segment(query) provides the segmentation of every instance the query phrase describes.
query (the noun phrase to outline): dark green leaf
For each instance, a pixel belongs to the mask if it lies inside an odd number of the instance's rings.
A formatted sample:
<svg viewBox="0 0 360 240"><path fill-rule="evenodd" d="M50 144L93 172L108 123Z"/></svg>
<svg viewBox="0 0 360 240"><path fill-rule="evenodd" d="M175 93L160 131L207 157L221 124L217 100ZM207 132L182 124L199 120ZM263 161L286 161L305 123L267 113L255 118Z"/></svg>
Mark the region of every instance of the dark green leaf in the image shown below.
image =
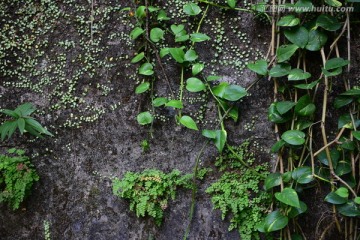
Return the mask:
<svg viewBox="0 0 360 240"><path fill-rule="evenodd" d="M337 8L342 6L342 3L336 0L325 0L325 2L329 5L333 7L336 7Z"/></svg>
<svg viewBox="0 0 360 240"><path fill-rule="evenodd" d="M225 91L222 97L223 98L230 101L236 101L242 98L247 95L247 91L243 88L241 86L235 85L230 85L225 88Z"/></svg>
<svg viewBox="0 0 360 240"><path fill-rule="evenodd" d="M349 202L343 205L337 207L337 209L339 212L341 214L348 217L356 217L360 216L360 210L359 208L354 202L350 201Z"/></svg>
<svg viewBox="0 0 360 240"><path fill-rule="evenodd" d="M360 131L352 131L352 135L355 136L353 137L360 141Z"/></svg>
<svg viewBox="0 0 360 240"><path fill-rule="evenodd" d="M300 13L304 12L308 12L312 11L314 5L312 4L311 0L300 0L296 2L295 7L295 12Z"/></svg>
<svg viewBox="0 0 360 240"><path fill-rule="evenodd" d="M316 23L316 25L321 27L326 30L331 31L335 31L341 28L341 23L333 16L326 14L322 14L317 18Z"/></svg>
<svg viewBox="0 0 360 240"><path fill-rule="evenodd" d="M25 120L23 118L19 118L17 121L17 123L20 133L23 134L25 129Z"/></svg>
<svg viewBox="0 0 360 240"><path fill-rule="evenodd" d="M291 67L289 64L285 63L281 63L276 65L270 70L269 75L272 77L282 77L288 75L290 73Z"/></svg>
<svg viewBox="0 0 360 240"><path fill-rule="evenodd" d="M280 185L282 181L282 178L280 173L273 173L269 174L265 180L264 187L265 185L265 190L268 190L272 188Z"/></svg>
<svg viewBox="0 0 360 240"><path fill-rule="evenodd" d="M304 144L305 140L305 134L302 132L298 130L289 130L282 134L281 138L286 142L289 144L294 145L300 145Z"/></svg>
<svg viewBox="0 0 360 240"><path fill-rule="evenodd" d="M249 63L247 66L249 69L255 72L260 75L267 75L267 61L262 59L261 60L257 60L257 61L253 63Z"/></svg>
<svg viewBox="0 0 360 240"><path fill-rule="evenodd" d="M283 62L291 58L299 47L297 45L293 44L289 45L283 45L278 48L276 54L278 62Z"/></svg>
<svg viewBox="0 0 360 240"><path fill-rule="evenodd" d="M352 171L351 166L348 162L344 161L340 161L338 164L337 168L335 169L335 173L339 176L340 176L350 173Z"/></svg>
<svg viewBox="0 0 360 240"><path fill-rule="evenodd" d="M328 37L326 34L318 30L311 30L309 31L309 35L308 44L306 45L306 49L310 51L318 51L326 44Z"/></svg>
<svg viewBox="0 0 360 240"><path fill-rule="evenodd" d="M280 230L287 226L288 222L288 217L284 216L279 210L276 210L267 215L263 222L261 223L261 227L258 227L258 230L262 232L271 232Z"/></svg>
<svg viewBox="0 0 360 240"><path fill-rule="evenodd" d="M271 152L274 153L278 152L281 148L282 147L284 146L286 142L284 140L280 140L276 142L271 148Z"/></svg>
<svg viewBox="0 0 360 240"><path fill-rule="evenodd" d="M307 45L309 38L309 34L308 30L304 27L301 26L301 27L292 28L284 31L284 33L287 39L292 43L296 44L298 47L303 48Z"/></svg>
<svg viewBox="0 0 360 240"><path fill-rule="evenodd" d="M293 86L300 89L304 89L306 90L314 88L319 82L321 80L317 80L317 81L312 82L308 84L299 84Z"/></svg>
<svg viewBox="0 0 360 240"><path fill-rule="evenodd" d="M297 182L301 184L305 184L309 183L314 180L312 173L312 169L310 167L304 166L303 167L299 167L294 170L293 170L292 174L292 178L297 181Z"/></svg>
<svg viewBox="0 0 360 240"><path fill-rule="evenodd" d="M285 16L281 18L280 19L277 23L277 26L290 27L298 25L300 23L300 19L296 17L293 15L289 15Z"/></svg>
<svg viewBox="0 0 360 240"><path fill-rule="evenodd" d="M352 101L353 103L353 98L351 97L342 96L335 98L334 105L334 107L338 109L351 103Z"/></svg>
<svg viewBox="0 0 360 240"><path fill-rule="evenodd" d="M275 195L276 199L285 204L291 206L298 208L300 208L300 204L298 196L295 190L291 188L284 188L282 192L276 192Z"/></svg>
<svg viewBox="0 0 360 240"><path fill-rule="evenodd" d="M289 101L284 101L280 102L276 102L276 108L278 112L282 115L286 113L293 108L296 104L296 103Z"/></svg>
<svg viewBox="0 0 360 240"><path fill-rule="evenodd" d="M298 208L292 207L289 213L288 212L288 217L290 218L294 218L299 215L306 212L308 208L307 209L307 205L304 202L300 201L299 200L300 204L300 208Z"/></svg>
<svg viewBox="0 0 360 240"><path fill-rule="evenodd" d="M306 94L307 95L302 96L298 101L295 107L295 113L301 116L308 116L312 115L315 111L316 107L315 106L312 102L310 96Z"/></svg>
<svg viewBox="0 0 360 240"><path fill-rule="evenodd" d="M332 204L343 204L347 202L349 200L346 198L344 198L340 196L334 192L330 192L325 198L324 201L328 202Z"/></svg>
<svg viewBox="0 0 360 240"><path fill-rule="evenodd" d="M271 122L278 123L284 123L291 119L291 115L287 115L287 114L283 116L279 113L276 107L276 103L272 103L269 108L268 113L268 118Z"/></svg>
<svg viewBox="0 0 360 240"><path fill-rule="evenodd" d="M351 89L345 92L340 94L340 95L347 96L360 96L360 89Z"/></svg>
<svg viewBox="0 0 360 240"><path fill-rule="evenodd" d="M301 69L292 69L289 74L288 76L288 80L290 81L294 81L303 80L307 79L311 77L311 74L307 72L305 72Z"/></svg>
<svg viewBox="0 0 360 240"><path fill-rule="evenodd" d="M20 112L21 113L19 117L22 116L27 116L31 114L35 111L36 111L36 108L30 103L25 103L19 106L13 111L18 112Z"/></svg>
<svg viewBox="0 0 360 240"><path fill-rule="evenodd" d="M325 69L327 70L331 70L345 66L349 64L349 61L347 60L342 59L344 58L334 58L327 60L325 64Z"/></svg>

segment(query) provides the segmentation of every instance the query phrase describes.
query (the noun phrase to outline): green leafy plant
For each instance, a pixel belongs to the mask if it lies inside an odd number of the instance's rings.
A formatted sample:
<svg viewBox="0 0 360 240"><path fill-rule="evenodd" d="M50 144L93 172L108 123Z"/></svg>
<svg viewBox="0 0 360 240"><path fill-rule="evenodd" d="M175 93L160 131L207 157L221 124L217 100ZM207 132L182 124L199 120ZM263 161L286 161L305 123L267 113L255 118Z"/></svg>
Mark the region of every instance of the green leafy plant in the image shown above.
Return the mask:
<svg viewBox="0 0 360 240"><path fill-rule="evenodd" d="M261 183L264 179L264 176L268 173L267 169L267 165L259 165L255 167L249 166L243 166L242 161L251 165L254 161L253 155L249 154L248 146L250 142L246 142L239 147L232 148L233 151L224 151L221 158L218 159L216 164L223 170L231 170L231 172L225 172L218 181L214 182L206 191L211 197L214 209L220 209L222 213L222 219L224 220L226 216L230 216L230 222L229 231L236 229L239 231L241 238L246 240L255 239L260 239L259 235L257 231L257 227L263 219L267 210L268 205L271 200L271 195L261 189ZM239 158L243 159L240 163Z"/></svg>
<svg viewBox="0 0 360 240"><path fill-rule="evenodd" d="M38 137L42 137L42 134L53 136L47 129L43 127L40 123L30 116L37 109L30 103L26 103L19 106L14 110L4 109L0 111L2 113L6 115L12 119L6 121L0 126L1 140L4 140L7 136L8 139L12 136L16 129L19 129L20 133L23 134L26 132L28 132L33 135Z"/></svg>
<svg viewBox="0 0 360 240"><path fill-rule="evenodd" d="M160 225L162 222L164 211L168 206L170 199L175 199L176 191L179 187L192 188L192 185L190 181L192 178L192 174L183 175L183 177L178 169L166 174L160 170L148 169L140 173L128 172L125 175L122 179L115 178L112 180L113 190L113 194L119 197L130 201L130 210L135 212L138 217L142 217L149 216L155 219L155 224Z"/></svg>
<svg viewBox="0 0 360 240"><path fill-rule="evenodd" d="M39 180L39 176L37 174L35 169L31 163L28 157L24 155L24 150L11 149L7 152L13 156L4 155L0 155L0 203L5 203L14 210L18 209L20 205L29 194L34 183Z"/></svg>

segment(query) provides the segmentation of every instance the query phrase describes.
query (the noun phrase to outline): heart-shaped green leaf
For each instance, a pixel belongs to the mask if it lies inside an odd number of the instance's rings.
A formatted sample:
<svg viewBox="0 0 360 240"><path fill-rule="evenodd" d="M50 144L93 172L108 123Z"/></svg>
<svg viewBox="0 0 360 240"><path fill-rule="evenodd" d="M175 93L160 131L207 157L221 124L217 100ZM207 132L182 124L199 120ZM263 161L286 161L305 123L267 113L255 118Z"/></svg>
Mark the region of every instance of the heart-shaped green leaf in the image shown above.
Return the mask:
<svg viewBox="0 0 360 240"><path fill-rule="evenodd" d="M191 49L187 51L184 56L184 60L190 62L195 61L198 57L197 52L192 49Z"/></svg>
<svg viewBox="0 0 360 240"><path fill-rule="evenodd" d="M136 87L135 92L136 94L140 94L146 91L150 88L150 84L149 82L145 82L143 83L142 83L138 86Z"/></svg>
<svg viewBox="0 0 360 240"><path fill-rule="evenodd" d="M310 30L309 33L308 42L306 46L306 49L310 51L318 51L326 44L328 37L326 34L318 30Z"/></svg>
<svg viewBox="0 0 360 240"><path fill-rule="evenodd" d="M276 102L276 107L277 109L280 114L284 114L286 113L293 108L296 104L296 103L289 101L283 101L281 102Z"/></svg>
<svg viewBox="0 0 360 240"><path fill-rule="evenodd" d="M348 200L349 199L340 196L334 192L330 192L325 198L324 201L329 202L329 203L337 205L338 204L343 204L347 202Z"/></svg>
<svg viewBox="0 0 360 240"><path fill-rule="evenodd" d="M194 77L187 79L186 84L186 89L191 92L197 92L205 90L206 88L205 84L199 79Z"/></svg>
<svg viewBox="0 0 360 240"><path fill-rule="evenodd" d="M282 178L280 173L272 173L270 174L269 174L265 180L265 185L264 183L265 189L266 190L268 190L272 188L280 185L282 181Z"/></svg>
<svg viewBox="0 0 360 240"><path fill-rule="evenodd" d="M276 65L270 70L269 75L272 77L282 77L288 75L290 73L291 67L289 64L285 63L281 63Z"/></svg>
<svg viewBox="0 0 360 240"><path fill-rule="evenodd" d="M333 16L326 14L322 14L317 18L316 23L316 25L319 26L328 31L335 31L341 28L341 23Z"/></svg>
<svg viewBox="0 0 360 240"><path fill-rule="evenodd" d="M260 75L267 75L267 61L262 59L260 59L253 63L249 63L247 66L249 69L255 72Z"/></svg>
<svg viewBox="0 0 360 240"><path fill-rule="evenodd" d="M158 28L154 28L150 30L150 37L151 41L155 42L159 42L160 40L164 39L164 31L162 29Z"/></svg>
<svg viewBox="0 0 360 240"><path fill-rule="evenodd" d="M144 58L145 55L144 52L142 52L138 54L131 60L131 63L136 63L140 61Z"/></svg>
<svg viewBox="0 0 360 240"><path fill-rule="evenodd" d="M163 97L157 97L159 98L155 98L152 102L154 106L154 107L158 107L164 105L168 102L168 99L167 99Z"/></svg>
<svg viewBox="0 0 360 240"><path fill-rule="evenodd" d="M260 223L258 227L257 227L260 232L273 232L282 229L287 226L288 222L288 217L284 216L279 210L276 210L267 215L265 219Z"/></svg>
<svg viewBox="0 0 360 240"><path fill-rule="evenodd" d="M281 138L286 142L289 144L294 145L301 145L305 143L305 133L301 132L303 131L295 130L289 130L282 134Z"/></svg>
<svg viewBox="0 0 360 240"><path fill-rule="evenodd" d="M338 109L351 103L352 101L353 103L353 99L352 97L344 96L340 96L336 98L335 97L334 106L334 107Z"/></svg>
<svg viewBox="0 0 360 240"><path fill-rule="evenodd" d="M289 45L283 45L278 48L276 53L277 59L279 63L283 62L291 58L299 47L297 45L293 44Z"/></svg>
<svg viewBox="0 0 360 240"><path fill-rule="evenodd" d="M344 58L334 58L327 60L325 64L325 67L323 67L327 70L331 70L339 68L345 66L349 64L349 61L347 60L342 59Z"/></svg>
<svg viewBox="0 0 360 240"><path fill-rule="evenodd" d="M201 33L192 33L194 34L190 34L190 40L193 42L201 42L205 41L210 40L210 37L208 35Z"/></svg>
<svg viewBox="0 0 360 240"><path fill-rule="evenodd" d="M194 120L189 116L182 116L179 121L181 124L190 129L194 130L198 130L198 128Z"/></svg>
<svg viewBox="0 0 360 240"><path fill-rule="evenodd" d="M306 90L314 88L319 82L321 80L317 80L308 84L299 84L293 86L300 89L304 89Z"/></svg>
<svg viewBox="0 0 360 240"><path fill-rule="evenodd" d="M139 27L135 27L130 33L130 36L132 40L134 40L139 37L139 36L145 32L145 30L143 30L143 29Z"/></svg>
<svg viewBox="0 0 360 240"><path fill-rule="evenodd" d="M309 116L311 115L315 112L316 108L316 107L312 102L310 97L307 93L306 95L302 96L298 101L295 107L295 113L301 116Z"/></svg>
<svg viewBox="0 0 360 240"><path fill-rule="evenodd" d="M222 152L224 147L227 140L227 132L224 130L216 130L216 136L214 142L215 140L215 145L220 153Z"/></svg>
<svg viewBox="0 0 360 240"><path fill-rule="evenodd" d="M304 167L299 167L294 170L293 170L292 174L292 178L297 181L297 182L301 184L305 184L309 183L314 180L314 178L312 174L312 170L311 168L307 166L302 166Z"/></svg>
<svg viewBox="0 0 360 240"><path fill-rule="evenodd" d="M150 112L146 111L147 112L143 112L139 114L138 113L137 120L140 125L144 125L152 123L153 119L153 117Z"/></svg>
<svg viewBox="0 0 360 240"><path fill-rule="evenodd" d="M185 54L183 48L170 48L169 50L170 54L175 60L175 61L179 63L183 63L185 60Z"/></svg>
<svg viewBox="0 0 360 240"><path fill-rule="evenodd" d="M198 74L199 73L204 69L205 65L201 63L197 63L193 65L192 68L192 75L194 76Z"/></svg>
<svg viewBox="0 0 360 240"><path fill-rule="evenodd" d="M139 69L139 74L149 76L153 74L154 73L153 69L153 65L149 63L145 63L141 65Z"/></svg>
<svg viewBox="0 0 360 240"><path fill-rule="evenodd" d="M169 18L164 10L160 10L158 14L157 19L159 21L163 21L170 20L170 18Z"/></svg>
<svg viewBox="0 0 360 240"><path fill-rule="evenodd" d="M183 9L186 14L192 16L198 15L201 11L200 7L197 4L193 3L188 3L184 5Z"/></svg>
<svg viewBox="0 0 360 240"><path fill-rule="evenodd" d="M297 45L298 47L303 48L307 45L309 38L309 32L306 28L301 26L301 27L292 28L284 31L284 33L287 39L291 42Z"/></svg>
<svg viewBox="0 0 360 240"><path fill-rule="evenodd" d="M300 19L296 17L293 15L288 15L286 16L285 16L281 18L280 19L277 23L277 26L288 27L290 27L298 25L300 23Z"/></svg>
<svg viewBox="0 0 360 240"><path fill-rule="evenodd" d="M293 206L288 214L289 219L290 218L294 218L299 215L307 211L307 206L304 202L300 201L300 208L294 208ZM295 239L293 238L292 238L293 240ZM301 240L303 239L301 238L300 238Z"/></svg>
<svg viewBox="0 0 360 240"><path fill-rule="evenodd" d="M295 81L307 79L311 77L311 74L307 72L305 72L301 69L299 69L295 68L297 69L292 69L290 72L288 76L288 80L291 81Z"/></svg>
<svg viewBox="0 0 360 240"><path fill-rule="evenodd" d="M183 104L182 101L178 100L172 100L168 101L165 105L167 107L171 107L179 109L182 109L183 108Z"/></svg>
<svg viewBox="0 0 360 240"><path fill-rule="evenodd" d="M300 208L300 204L297 192L294 189L290 188L284 188L282 192L279 192L275 193L275 195L276 199L285 204L291 206L298 208Z"/></svg>

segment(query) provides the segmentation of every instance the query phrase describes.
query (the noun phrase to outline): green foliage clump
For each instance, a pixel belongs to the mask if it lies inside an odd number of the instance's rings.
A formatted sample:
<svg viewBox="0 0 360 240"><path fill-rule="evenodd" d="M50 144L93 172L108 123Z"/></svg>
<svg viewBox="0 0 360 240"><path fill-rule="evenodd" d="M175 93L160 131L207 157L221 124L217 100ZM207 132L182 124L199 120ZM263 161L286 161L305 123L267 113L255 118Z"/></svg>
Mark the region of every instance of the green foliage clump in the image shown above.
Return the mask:
<svg viewBox="0 0 360 240"><path fill-rule="evenodd" d="M219 167L220 171L223 171L228 168L233 169L243 166L243 162L247 162L251 164L255 161L255 157L253 151L249 151L250 141L244 141L243 143L236 147L232 147L234 152L232 152L228 149L224 150L224 152L216 158L215 165L215 166Z"/></svg>
<svg viewBox="0 0 360 240"><path fill-rule="evenodd" d="M0 155L0 203L6 203L14 210L18 209L21 202L27 197L30 192L31 188L35 182L39 180L39 177L30 161L28 157L23 155L25 151L21 150L11 149L8 152L15 155L14 156Z"/></svg>
<svg viewBox="0 0 360 240"><path fill-rule="evenodd" d="M18 128L21 134L28 132L33 135L38 137L42 137L41 134L52 136L52 134L37 121L30 116L37 109L30 103L24 103L16 108L15 110L4 109L0 111L2 113L12 118L7 120L0 126L1 140L4 140L8 135L8 140L12 136L16 129Z"/></svg>
<svg viewBox="0 0 360 240"><path fill-rule="evenodd" d="M175 198L177 188L179 187L192 188L191 182L192 176L191 174L183 175L177 169L167 174L159 170L147 169L140 173L127 172L122 179L114 178L112 183L113 185L113 194L121 198L128 199L130 202L130 210L135 212L138 217L150 216L154 218L157 225L159 226L162 222L163 216L163 212L168 206L168 202L170 199L174 200Z"/></svg>
<svg viewBox="0 0 360 240"><path fill-rule="evenodd" d="M220 209L222 213L222 219L224 220L226 216L230 216L230 223L229 230L238 229L242 240L260 239L257 230L257 225L261 223L271 199L270 194L260 189L260 184L268 173L268 168L267 164L259 165L255 167L249 166L255 161L253 154L248 150L249 142L247 141L238 147L232 147L232 152L225 151L219 159L218 157L216 164L221 170L229 170L223 174L219 180L206 189L206 193L210 194L214 209ZM251 164L246 166L242 163ZM238 160L240 156L241 161Z"/></svg>

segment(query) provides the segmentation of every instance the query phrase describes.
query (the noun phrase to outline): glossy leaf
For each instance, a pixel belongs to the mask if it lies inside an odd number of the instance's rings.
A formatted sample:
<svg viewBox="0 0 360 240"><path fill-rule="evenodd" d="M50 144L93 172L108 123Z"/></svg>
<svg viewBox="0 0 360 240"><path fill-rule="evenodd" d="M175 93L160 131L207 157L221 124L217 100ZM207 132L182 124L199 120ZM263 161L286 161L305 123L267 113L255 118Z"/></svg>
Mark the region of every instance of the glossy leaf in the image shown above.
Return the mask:
<svg viewBox="0 0 360 240"><path fill-rule="evenodd" d="M340 196L334 192L330 192L325 198L324 201L328 202L332 204L343 204L347 202L348 200L349 199Z"/></svg>
<svg viewBox="0 0 360 240"><path fill-rule="evenodd" d="M326 44L328 37L326 34L318 30L311 30L310 32L309 30L309 35L308 42L306 46L306 49L310 51L318 51Z"/></svg>
<svg viewBox="0 0 360 240"><path fill-rule="evenodd" d="M312 82L308 84L299 84L293 86L300 89L302 89L307 90L312 89L318 84L320 80L318 80L313 82Z"/></svg>
<svg viewBox="0 0 360 240"><path fill-rule="evenodd" d="M322 14L317 18L316 23L316 25L321 27L326 30L331 31L335 31L341 28L341 23L333 16L326 14Z"/></svg>
<svg viewBox="0 0 360 240"><path fill-rule="evenodd" d="M135 28L130 32L130 36L132 40L134 40L144 33L146 31L142 29L143 28L137 27Z"/></svg>
<svg viewBox="0 0 360 240"><path fill-rule="evenodd" d="M283 191L275 193L275 198L281 202L287 205L292 206L298 208L300 208L300 204L299 200L298 195L294 189L290 188L284 188Z"/></svg>
<svg viewBox="0 0 360 240"><path fill-rule="evenodd" d="M278 48L276 54L278 62L283 62L291 58L299 47L297 45L293 44L289 45L283 45Z"/></svg>
<svg viewBox="0 0 360 240"><path fill-rule="evenodd" d="M289 101L283 101L281 102L276 102L276 107L277 111L281 114L285 114L286 113L293 108L296 104L296 103Z"/></svg>
<svg viewBox="0 0 360 240"><path fill-rule="evenodd" d="M305 72L301 69L292 69L289 74L288 76L288 80L290 81L294 81L303 80L307 79L311 77L311 74L307 72Z"/></svg>
<svg viewBox="0 0 360 240"><path fill-rule="evenodd" d="M336 98L335 97L334 106L334 107L338 109L351 103L352 101L353 103L353 98L351 97L344 96L340 96Z"/></svg>
<svg viewBox="0 0 360 240"><path fill-rule="evenodd" d="M300 208L298 208L292 207L289 213L288 212L288 217L290 218L294 218L301 214L306 212L308 208L307 209L307 205L304 202L300 201L299 200L300 204Z"/></svg>
<svg viewBox="0 0 360 240"><path fill-rule="evenodd" d="M247 66L249 69L255 72L260 75L267 75L267 68L268 64L266 60L260 59L262 60L257 60L257 61L253 63L249 63Z"/></svg>
<svg viewBox="0 0 360 240"><path fill-rule="evenodd" d="M153 117L150 112L146 111L141 113L137 116L137 120L140 125L144 125L152 123L153 119Z"/></svg>
<svg viewBox="0 0 360 240"><path fill-rule="evenodd" d="M308 30L304 27L301 26L301 27L292 28L284 31L284 34L287 39L292 43L296 45L301 48L305 48L306 44L307 45L309 38L309 34Z"/></svg>
<svg viewBox="0 0 360 240"><path fill-rule="evenodd" d="M217 130L216 132L216 136L214 142L215 140L215 145L220 153L221 152L222 152L224 147L227 140L227 132L224 130Z"/></svg>
<svg viewBox="0 0 360 240"><path fill-rule="evenodd" d="M193 65L192 68L192 75L194 76L201 72L202 72L203 68L204 70L205 65L201 63L197 63Z"/></svg>
<svg viewBox="0 0 360 240"><path fill-rule="evenodd" d="M341 187L339 188L334 192L341 197L346 198L350 197L349 196L349 191L348 189L344 187Z"/></svg>
<svg viewBox="0 0 360 240"><path fill-rule="evenodd" d="M193 3L188 3L184 5L183 9L186 14L192 16L198 15L201 11L200 7L197 4Z"/></svg>
<svg viewBox="0 0 360 240"><path fill-rule="evenodd" d="M301 132L303 131L295 130L289 130L282 134L281 138L286 142L291 145L301 145L305 143L305 133Z"/></svg>
<svg viewBox="0 0 360 240"><path fill-rule="evenodd" d="M288 75L290 73L291 67L289 64L285 63L281 63L276 65L269 71L269 75L272 77L282 77Z"/></svg>
<svg viewBox="0 0 360 240"><path fill-rule="evenodd" d="M342 59L344 58L334 58L327 60L325 64L325 69L327 70L331 70L345 66L349 64L349 61L347 60Z"/></svg>
<svg viewBox="0 0 360 240"><path fill-rule="evenodd" d="M182 116L179 121L181 124L190 129L194 130L198 130L198 128L194 120L189 116Z"/></svg>
<svg viewBox="0 0 360 240"><path fill-rule="evenodd" d="M360 131L352 131L352 135L355 136L353 137L360 141Z"/></svg>
<svg viewBox="0 0 360 240"><path fill-rule="evenodd" d="M149 63L145 63L141 65L139 69L139 74L149 76L153 74L154 73L153 69L153 65Z"/></svg>
<svg viewBox="0 0 360 240"><path fill-rule="evenodd" d="M191 92L197 92L205 90L206 88L205 84L199 79L194 77L187 79L186 84L186 89Z"/></svg>
<svg viewBox="0 0 360 240"><path fill-rule="evenodd" d="M284 216L279 210L276 210L267 215L266 217L261 223L258 227L258 230L261 232L273 232L282 229L287 226L288 222L288 217Z"/></svg>
<svg viewBox="0 0 360 240"><path fill-rule="evenodd" d="M138 54L131 60L131 63L136 63L142 60L145 56L144 52L142 52Z"/></svg>
<svg viewBox="0 0 360 240"><path fill-rule="evenodd" d="M280 185L282 181L282 178L280 173L273 173L269 174L265 180L264 187L265 185L265 190L268 190L272 188Z"/></svg>
<svg viewBox="0 0 360 240"><path fill-rule="evenodd" d="M337 7L335 8L340 7L342 6L342 4L340 1L334 0L325 0L325 2L329 5L333 7Z"/></svg>
<svg viewBox="0 0 360 240"><path fill-rule="evenodd" d="M171 107L179 109L182 109L183 108L183 104L182 101L178 100L172 100L168 101L165 105L167 107Z"/></svg>
<svg viewBox="0 0 360 240"><path fill-rule="evenodd" d="M137 85L135 92L136 94L140 94L146 91L150 88L150 83L148 82L143 82L145 83L141 83L138 87Z"/></svg>
<svg viewBox="0 0 360 240"><path fill-rule="evenodd" d="M198 57L197 53L193 50L191 49L187 51L184 56L184 60L190 62L195 61Z"/></svg>
<svg viewBox="0 0 360 240"><path fill-rule="evenodd" d="M293 15L286 15L288 16L281 17L279 21L277 22L277 26L288 27L290 27L298 25L300 23L300 19L296 17Z"/></svg>
<svg viewBox="0 0 360 240"><path fill-rule="evenodd" d="M276 142L271 148L271 152L274 153L278 152L281 148L282 147L284 146L286 142L284 140L280 140Z"/></svg>
<svg viewBox="0 0 360 240"><path fill-rule="evenodd" d="M210 37L208 35L201 33L192 33L194 34L190 34L190 40L193 42L201 42L205 41L210 40Z"/></svg>
<svg viewBox="0 0 360 240"><path fill-rule="evenodd" d="M154 106L154 107L158 107L164 105L168 102L168 99L167 99L163 97L157 97L159 98L155 98L152 102Z"/></svg>
<svg viewBox="0 0 360 240"><path fill-rule="evenodd" d="M279 113L276 107L276 103L272 103L269 108L268 111L268 118L271 122L278 123L284 123L290 120L291 119L291 115L284 115L284 116Z"/></svg>
<svg viewBox="0 0 360 240"><path fill-rule="evenodd" d="M306 94L307 95L302 96L298 101L295 107L295 113L301 116L308 116L312 115L315 111L316 107L315 106L312 102L310 96Z"/></svg>
<svg viewBox="0 0 360 240"><path fill-rule="evenodd" d="M155 42L159 42L160 40L164 39L164 31L162 29L158 28L154 28L150 30L150 37L151 41Z"/></svg>
<svg viewBox="0 0 360 240"><path fill-rule="evenodd" d="M339 176L340 176L350 173L352 171L351 166L348 162L344 161L340 161L338 164L337 168L335 169L335 173Z"/></svg>
<svg viewBox="0 0 360 240"><path fill-rule="evenodd" d="M314 178L312 174L312 170L311 168L307 166L302 166L304 167L299 167L294 170L293 170L292 174L292 178L297 181L297 182L301 184L305 184L309 183L314 180Z"/></svg>
<svg viewBox="0 0 360 240"><path fill-rule="evenodd" d="M359 208L354 202L350 201L343 205L338 206L337 209L339 213L345 216L350 217L356 217L360 216L360 210Z"/></svg>

